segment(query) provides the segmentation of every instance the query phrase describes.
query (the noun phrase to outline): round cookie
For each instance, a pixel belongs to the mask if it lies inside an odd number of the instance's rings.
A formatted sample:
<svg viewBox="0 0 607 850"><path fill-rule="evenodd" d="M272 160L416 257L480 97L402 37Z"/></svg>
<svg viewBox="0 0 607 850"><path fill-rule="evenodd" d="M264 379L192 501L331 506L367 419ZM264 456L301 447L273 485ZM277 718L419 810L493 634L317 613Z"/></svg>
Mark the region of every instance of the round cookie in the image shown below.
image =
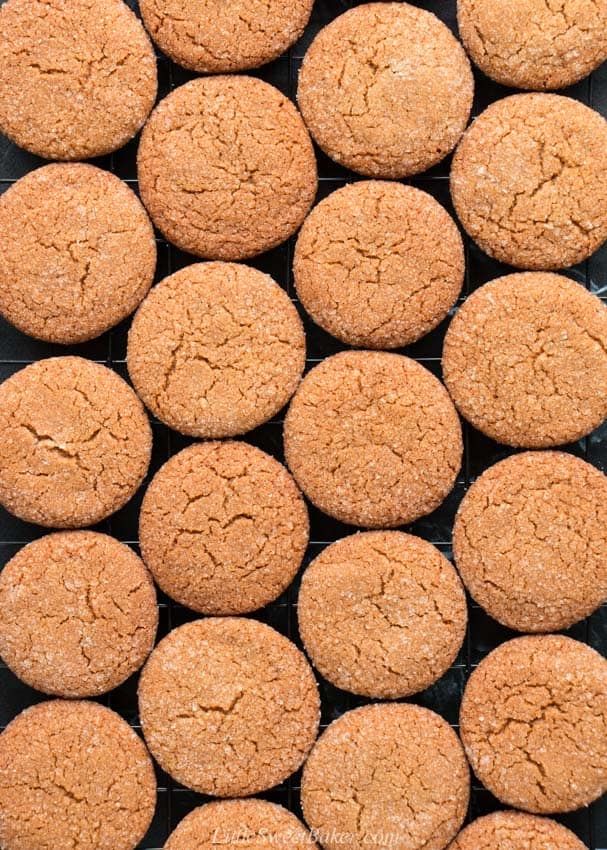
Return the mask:
<svg viewBox="0 0 607 850"><path fill-rule="evenodd" d="M195 79L176 89L157 106L142 133L138 155L138 179L142 198L155 224L167 239L183 250L207 259L236 260L251 257L281 244L298 229L313 203L317 188L316 160L309 135L295 106L274 87L258 79L245 76L221 76Z"/></svg>
<svg viewBox="0 0 607 850"><path fill-rule="evenodd" d="M156 268L156 245L152 226L137 196L117 177L89 164L49 164L22 177L0 197L0 311L5 318L26 334L52 343L73 344L94 338L120 322L136 308L151 286Z"/></svg>
<svg viewBox="0 0 607 850"><path fill-rule="evenodd" d="M432 196L413 187L394 182L362 181L349 184L331 194L312 210L301 229L295 249L293 269L298 298L317 324L347 344L369 348L396 348L410 344L435 328L446 316L457 300L464 280L465 262L463 245L459 230L449 215Z"/></svg>
<svg viewBox="0 0 607 850"><path fill-rule="evenodd" d="M519 273L495 279L474 292L455 315L446 335L443 352L443 374L445 383L460 413L476 428L497 442L515 447L544 448L577 441L597 427L607 418L607 308L582 286L562 276L549 273Z"/></svg>
<svg viewBox="0 0 607 850"><path fill-rule="evenodd" d="M380 699L405 697L425 689L439 679L453 663L463 643L467 620L466 597L461 583L452 565L435 547L420 538L396 531L359 533L342 539L324 549L305 571L298 599L298 617L300 634L307 653L320 673L336 687L361 695Z"/></svg>
<svg viewBox="0 0 607 850"><path fill-rule="evenodd" d="M215 73L239 71L256 68L277 58L300 38L310 17L314 0L292 0L288 3L278 0L232 0L228 3L218 3L214 0L140 0L140 10L147 29L158 46L175 62L193 71L204 73Z"/></svg>
<svg viewBox="0 0 607 850"><path fill-rule="evenodd" d="M487 75L501 84L517 88L535 90L558 89L574 84L588 75L607 59L607 0L566 0L559 4L551 4L541 0L458 0L457 9L460 35L469 54L477 66Z"/></svg>
<svg viewBox="0 0 607 850"><path fill-rule="evenodd" d="M297 310L284 290L267 275L250 267L229 263L216 262L190 265L164 280L151 291L135 316L128 337L127 365L131 379L139 395L150 410L162 421L176 430L195 437L214 438L243 434L268 421L286 405L298 386L305 363L305 333Z"/></svg>
<svg viewBox="0 0 607 850"><path fill-rule="evenodd" d="M434 14L404 2L375 2L361 5L347 11L321 30L306 53L299 76L298 102L305 121L318 145L334 160L361 174L373 177L402 178L424 171L443 159L456 145L468 121L472 104L474 85L470 64L461 45L446 26Z"/></svg>
<svg viewBox="0 0 607 850"><path fill-rule="evenodd" d="M292 581L301 564L308 543L309 526L306 506L292 478L281 464L260 450L243 442L200 442L172 457L154 477L143 500L139 524L139 535L142 555L162 590L182 604L203 614L242 614L263 607L278 597Z"/></svg>
<svg viewBox="0 0 607 850"><path fill-rule="evenodd" d="M277 847L292 850L314 850L317 846L303 824L290 812L279 805L258 799L243 799L212 802L196 808L182 820L168 838L163 850L215 850L219 837L223 846L229 848L246 847L255 850L272 850Z"/></svg>
<svg viewBox="0 0 607 850"><path fill-rule="evenodd" d="M574 833L554 820L514 811L499 811L477 819L466 826L450 846L449 850L588 850Z"/></svg>
<svg viewBox="0 0 607 850"><path fill-rule="evenodd" d="M488 254L499 261L523 269L541 270L568 267L584 261L607 240L607 121L595 111L575 100L557 95L540 93L514 95L491 104L474 122L464 136L453 157L451 173L451 194L458 217L471 238Z"/></svg>
<svg viewBox="0 0 607 850"><path fill-rule="evenodd" d="M186 624L172 631L155 649L144 667L139 686L139 708L144 736L150 750L163 769L179 782L200 793L223 797L245 796L267 790L279 784L299 768L310 750L318 732L320 704L315 678L303 654L286 638L265 624L247 618L207 618Z"/></svg>
<svg viewBox="0 0 607 850"><path fill-rule="evenodd" d="M8 0L0 8L0 131L18 145L39 156L49 159L74 160L91 158L112 152L126 144L142 127L154 104L157 92L156 60L151 43L138 19L122 0L61 0Z"/></svg>
<svg viewBox="0 0 607 850"><path fill-rule="evenodd" d="M343 522L373 528L392 527L408 523L431 512L441 504L453 487L461 465L462 439L458 416L443 385L419 363L400 355L381 352L349 351L327 358L308 373L291 402L284 424L284 446L287 463L297 482L312 503L325 513Z"/></svg>
<svg viewBox="0 0 607 850"><path fill-rule="evenodd" d="M98 696L118 686L140 668L153 648L158 622L158 611L153 583L143 563L129 547L106 535L88 531L72 531L45 536L25 546L9 561L0 573L0 655L9 668L29 686L49 694L66 697Z"/></svg>
<svg viewBox="0 0 607 850"><path fill-rule="evenodd" d="M569 454L558 452L531 452L511 456L485 471L466 493L457 513L453 535L453 550L458 570L472 597L495 619L510 628L525 632L544 632L561 630L588 616L607 599L607 478L593 466Z"/></svg>
<svg viewBox="0 0 607 850"><path fill-rule="evenodd" d="M587 645L560 635L524 636L504 643L486 657L472 674L466 686L460 712L460 732L469 761L478 779L504 804L535 813L545 814L572 811L593 802L607 790L607 660Z"/></svg>
<svg viewBox="0 0 607 850"><path fill-rule="evenodd" d="M6 850L44 850L51 847L57 850L98 850L105 847L114 850L133 850L145 835L153 816L156 802L156 782L153 765L141 740L122 718L109 709L95 702L52 700L27 709L11 722L0 737L0 845Z"/></svg>
<svg viewBox="0 0 607 850"><path fill-rule="evenodd" d="M379 703L347 712L329 726L316 743L304 767L301 786L301 800L305 820L312 830L321 833L325 850L360 850L373 844L403 850L442 850L458 832L467 811L470 784L468 767L458 736L438 714L416 705Z"/></svg>
<svg viewBox="0 0 607 850"><path fill-rule="evenodd" d="M73 528L95 524L121 508L135 494L147 471L151 455L152 433L143 406L130 387L113 371L97 363L77 357L70 356L41 360L18 371L0 385L0 504L21 519L48 527Z"/></svg>

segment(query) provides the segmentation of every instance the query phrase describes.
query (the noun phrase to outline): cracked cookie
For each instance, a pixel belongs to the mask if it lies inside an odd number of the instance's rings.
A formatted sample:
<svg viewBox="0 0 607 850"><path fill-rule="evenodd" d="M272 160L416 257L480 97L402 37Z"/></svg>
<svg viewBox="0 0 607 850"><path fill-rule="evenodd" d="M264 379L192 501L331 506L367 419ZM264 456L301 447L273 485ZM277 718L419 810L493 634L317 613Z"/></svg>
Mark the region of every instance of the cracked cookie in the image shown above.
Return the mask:
<svg viewBox="0 0 607 850"><path fill-rule="evenodd" d="M73 344L94 338L117 324L134 311L151 286L156 267L156 246L152 226L137 196L116 176L89 165L72 163L47 165L22 177L0 197L0 310L5 318L23 332L39 339L60 344Z"/></svg>
<svg viewBox="0 0 607 850"><path fill-rule="evenodd" d="M265 624L247 618L205 618L184 625L172 631L153 651L142 672L139 685L139 708L144 736L150 750L163 769L179 782L198 792L221 797L247 796L277 786L302 765L317 735L320 709L318 689L313 673L302 653L286 638Z"/></svg>
<svg viewBox="0 0 607 850"><path fill-rule="evenodd" d="M504 804L539 814L573 811L592 802L607 790L607 660L585 644L559 635L521 637L504 643L486 657L472 674L466 686L460 712L460 732L469 761L478 779Z"/></svg>
<svg viewBox="0 0 607 850"><path fill-rule="evenodd" d="M218 843L227 848L250 848L254 850L316 850L317 846L306 828L297 817L279 805L258 799L243 799L239 800L226 800L208 803L195 809L183 819L169 837L163 850L216 850Z"/></svg>
<svg viewBox="0 0 607 850"><path fill-rule="evenodd" d="M438 714L416 705L379 703L347 712L328 726L315 745L304 767L301 786L301 800L305 820L312 830L320 835L325 850L359 850L371 846L391 847L400 850L441 850L454 838L464 819L468 806L470 783L468 767L458 736Z"/></svg>
<svg viewBox="0 0 607 850"><path fill-rule="evenodd" d="M286 461L298 484L312 503L326 514L346 523L373 528L392 527L408 523L435 510L453 488L461 464L462 450L461 428L456 411L445 389L438 379L417 362L400 355L382 352L349 351L327 358L308 373L294 396L285 419L284 442Z"/></svg>
<svg viewBox="0 0 607 850"><path fill-rule="evenodd" d="M96 702L53 700L30 707L15 718L0 736L0 846L6 850L99 850L106 847L115 850L133 850L145 835L153 817L156 801L156 781L152 762L142 741L120 716Z"/></svg>
<svg viewBox="0 0 607 850"><path fill-rule="evenodd" d="M584 461L566 453L547 451L513 455L485 471L468 490L458 510L453 531L453 549L458 570L470 594L491 616L508 627L523 632L544 632L561 630L588 616L607 600L607 478L600 471Z"/></svg>
<svg viewBox="0 0 607 850"><path fill-rule="evenodd" d="M464 136L453 157L451 173L451 194L458 217L471 238L488 254L501 262L523 269L545 270L573 266L592 255L607 240L607 121L597 112L575 100L557 95L540 93L514 95L493 103L474 122Z"/></svg>
<svg viewBox="0 0 607 850"><path fill-rule="evenodd" d="M142 133L138 155L138 178L142 198L155 224L167 239L183 250L207 259L236 260L254 256L281 244L298 229L313 203L317 188L317 171L313 146L301 117L292 102L272 86L262 80L246 76L222 76L192 80L175 90L156 107Z"/></svg>
<svg viewBox="0 0 607 850"><path fill-rule="evenodd" d="M588 850L574 833L554 820L514 811L499 811L477 819L466 826L450 846L449 850Z"/></svg>
<svg viewBox="0 0 607 850"><path fill-rule="evenodd" d="M304 572L297 607L300 635L312 663L326 679L339 688L360 695L382 699L404 697L424 690L440 678L453 663L463 643L467 620L466 598L462 585L452 565L434 546L417 537L396 531L356 533L326 547Z"/></svg>
<svg viewBox="0 0 607 850"><path fill-rule="evenodd" d="M564 88L579 81L588 75L607 59L607 0L562 0L558 3L550 3L545 0L458 0L457 9L460 35L469 54L477 66L491 78L504 85L523 89L540 90Z"/></svg>
<svg viewBox="0 0 607 850"><path fill-rule="evenodd" d="M232 0L228 3L218 3L214 0L140 0L140 11L149 33L161 50L177 63L193 71L204 73L234 72L256 68L277 58L300 38L310 17L314 0L290 0L289 4L281 0Z"/></svg>
<svg viewBox="0 0 607 850"><path fill-rule="evenodd" d="M48 694L66 697L98 696L118 686L141 667L153 647L158 621L156 595L152 581L143 563L129 547L106 535L88 531L74 531L47 535L25 546L9 561L0 573L0 655L7 666L26 684Z"/></svg>
<svg viewBox="0 0 607 850"><path fill-rule="evenodd" d="M446 316L456 301L463 283L465 266L463 243L458 228L443 207L430 195L418 189L395 182L363 181L347 185L333 193L312 210L301 229L296 245L293 268L297 294L305 309L322 328L347 344L374 349L402 347L415 341L435 328Z"/></svg>
<svg viewBox="0 0 607 850"><path fill-rule="evenodd" d="M97 363L79 357L67 356L38 361L18 371L0 385L0 504L20 519L48 527L73 528L98 523L126 504L139 487L148 469L152 440L151 428L142 404L127 383L111 370Z"/></svg>
<svg viewBox="0 0 607 850"><path fill-rule="evenodd" d="M69 160L86 159L110 153L125 145L139 131L153 107L157 91L157 74L154 50L140 21L122 0L8 0L0 7L0 130L15 143L34 154L48 159Z"/></svg>
<svg viewBox="0 0 607 850"><path fill-rule="evenodd" d="M139 522L139 534L142 556L162 590L182 604L203 614L238 614L251 612L270 603L288 587L300 567L308 543L309 526L306 506L292 478L281 464L259 449L241 441L197 443L175 455L156 473L144 497Z"/></svg>
<svg viewBox="0 0 607 850"><path fill-rule="evenodd" d="M128 337L127 365L132 382L145 404L162 421L179 432L202 438L235 436L249 431L269 420L285 406L297 388L305 365L305 334L298 312L285 291L267 275L250 267L229 263L215 262L190 265L164 280L150 292L135 316Z"/></svg>
<svg viewBox="0 0 607 850"><path fill-rule="evenodd" d="M434 14L404 2L373 2L348 10L319 32L305 55L299 77L298 102L305 121L316 142L331 158L358 173L373 177L402 178L424 171L443 159L455 146L466 126L471 111L474 84L470 64L460 43Z"/></svg>
<svg viewBox="0 0 607 850"><path fill-rule="evenodd" d="M574 442L593 431L607 418L607 307L582 286L565 277L550 273L518 273L495 279L474 292L455 315L446 334L443 352L443 375L446 386L459 411L472 425L495 441L514 447L543 448Z"/></svg>

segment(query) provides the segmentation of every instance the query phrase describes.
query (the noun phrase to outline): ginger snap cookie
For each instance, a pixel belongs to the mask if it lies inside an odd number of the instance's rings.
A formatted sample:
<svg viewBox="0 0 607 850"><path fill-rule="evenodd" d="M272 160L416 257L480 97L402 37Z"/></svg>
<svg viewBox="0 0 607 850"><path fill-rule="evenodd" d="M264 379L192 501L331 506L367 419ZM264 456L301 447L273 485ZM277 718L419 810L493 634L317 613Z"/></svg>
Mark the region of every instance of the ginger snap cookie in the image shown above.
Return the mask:
<svg viewBox="0 0 607 850"><path fill-rule="evenodd" d="M460 505L454 526L453 545L457 568L472 597L494 618L510 628L525 632L544 632L561 630L588 616L607 599L607 478L600 471L584 461L569 454L549 451L513 455L488 469L471 486Z"/></svg>
<svg viewBox="0 0 607 850"><path fill-rule="evenodd" d="M297 310L284 290L268 276L253 268L232 263L214 262L190 265L164 280L150 292L134 318L128 338L127 364L131 380L144 403L160 420L182 433L204 438L233 436L245 433L269 420L285 406L297 388L305 365L305 333Z"/></svg>
<svg viewBox="0 0 607 850"><path fill-rule="evenodd" d="M543 448L574 442L598 427L607 418L607 309L598 298L570 279L551 273L532 272L508 275L489 282L473 293L455 315L446 334L443 351L443 373L445 384L460 413L476 428L498 442L514 447Z"/></svg>
<svg viewBox="0 0 607 850"><path fill-rule="evenodd" d="M29 686L49 694L66 697L98 696L118 686L141 667L153 647L158 621L158 613L153 583L142 561L129 547L106 535L88 531L73 531L47 535L25 546L9 561L0 573L0 655L9 668Z"/></svg>
<svg viewBox="0 0 607 850"><path fill-rule="evenodd" d="M304 572L298 601L298 617L300 634L308 655L319 672L335 686L357 694L381 699L405 697L425 689L439 679L453 663L463 643L467 620L466 598L462 585L452 565L435 547L420 538L396 531L359 533L342 539L325 548Z"/></svg>
<svg viewBox="0 0 607 850"><path fill-rule="evenodd" d="M49 342L71 344L94 338L120 322L136 308L151 286L156 267L156 245L152 226L141 203L128 186L115 176L90 165L70 163L48 165L23 176L0 197L0 310L6 319L26 334Z"/></svg>
<svg viewBox="0 0 607 850"><path fill-rule="evenodd" d="M15 718L0 736L0 846L6 850L73 850L98 850L105 847L114 850L134 850L146 833L154 813L156 801L156 781L152 762L142 741L120 716L96 702L53 700L28 708Z"/></svg>
<svg viewBox="0 0 607 850"><path fill-rule="evenodd" d="M293 271L298 296L305 309L322 328L350 345L371 348L394 348L408 345L435 328L446 316L456 301L463 283L465 267L463 243L457 226L440 204L430 195L413 187L394 182L363 181L347 185L331 194L312 210L299 234L295 251Z"/></svg>
<svg viewBox="0 0 607 850"><path fill-rule="evenodd" d="M486 657L472 674L466 686L460 712L460 731L469 761L477 777L502 803L534 813L545 814L572 811L593 802L607 790L607 660L587 645L560 635L523 636L504 643Z"/></svg>
<svg viewBox="0 0 607 850"><path fill-rule="evenodd" d="M477 819L465 827L450 846L449 850L588 850L574 833L562 825L551 819L514 811L499 811Z"/></svg>
<svg viewBox="0 0 607 850"><path fill-rule="evenodd" d="M504 85L522 89L541 90L564 88L577 82L588 75L607 59L607 0L564 0L556 5L541 0L458 0L457 9L460 35L469 54L477 66L491 78Z"/></svg>
<svg viewBox="0 0 607 850"><path fill-rule="evenodd" d="M434 14L404 2L375 2L361 5L347 11L321 30L306 53L299 76L298 102L305 121L318 145L333 159L358 173L373 177L402 178L424 171L441 160L454 148L466 126L471 111L474 84L470 64L460 43Z"/></svg>
<svg viewBox="0 0 607 850"><path fill-rule="evenodd" d="M288 4L278 0L232 0L228 3L218 3L214 0L140 0L140 10L145 24L151 36L161 50L177 63L193 71L204 73L232 72L256 68L277 58L300 38L310 17L314 0L292 0Z"/></svg>
<svg viewBox="0 0 607 850"><path fill-rule="evenodd" d="M568 267L585 260L607 240L607 121L597 112L575 100L552 94L515 94L491 104L474 122L464 136L454 155L451 173L451 194L458 217L471 238L488 254L499 261L523 269L541 270Z"/></svg>
<svg viewBox="0 0 607 850"><path fill-rule="evenodd" d="M278 597L292 581L302 562L309 536L309 524L305 503L289 473L278 461L260 450L243 442L200 442L176 454L156 473L144 496L139 523L139 535L142 554L158 585L170 596L188 607L205 614L241 614L263 607Z"/></svg>
<svg viewBox="0 0 607 850"><path fill-rule="evenodd" d="M251 257L281 244L298 229L313 203L317 188L316 161L311 141L301 117L292 102L267 82L247 76L220 76L193 80L176 89L157 106L142 133L138 156L138 177L142 198L155 224L167 239L183 250L207 259L236 260Z"/></svg>
<svg viewBox="0 0 607 850"><path fill-rule="evenodd" d="M95 524L121 508L135 493L146 474L150 460L152 437L150 425L141 402L122 378L104 366L79 357L67 356L38 361L18 371L0 385L0 504L21 519L48 527L71 528Z"/></svg>
<svg viewBox="0 0 607 850"><path fill-rule="evenodd" d="M411 704L380 704L366 706L347 712L328 726L315 745L304 767L301 791L302 808L307 824L322 836L324 850L360 850L373 844L405 850L441 850L454 838L464 819L468 806L470 782L467 763L458 737L445 720L430 710Z"/></svg>
<svg viewBox="0 0 607 850"><path fill-rule="evenodd" d="M287 850L314 850L317 846L306 828L296 816L282 806L259 799L241 799L211 802L197 808L183 819L169 837L164 850L215 850L218 843L227 848L250 848L254 850L272 850L278 847Z"/></svg>
<svg viewBox="0 0 607 850"><path fill-rule="evenodd" d="M207 618L186 624L172 631L155 649L144 667L139 683L139 707L143 731L148 747L163 769L179 782L198 792L221 797L248 796L278 785L300 767L312 746L318 732L320 704L315 678L303 654L286 638L265 624L247 618Z"/></svg>
<svg viewBox="0 0 607 850"><path fill-rule="evenodd" d="M453 487L461 465L462 439L459 419L443 385L419 363L400 355L382 352L348 351L327 358L307 374L291 402L284 424L284 444L286 461L298 484L313 504L325 513L343 522L373 528L392 527L410 522L433 511L441 504Z"/></svg>
<svg viewBox="0 0 607 850"><path fill-rule="evenodd" d="M69 160L85 159L109 153L123 146L139 131L153 107L157 91L156 61L152 45L139 20L122 0L8 0L0 8L0 130L14 142L34 154L48 159Z"/></svg>

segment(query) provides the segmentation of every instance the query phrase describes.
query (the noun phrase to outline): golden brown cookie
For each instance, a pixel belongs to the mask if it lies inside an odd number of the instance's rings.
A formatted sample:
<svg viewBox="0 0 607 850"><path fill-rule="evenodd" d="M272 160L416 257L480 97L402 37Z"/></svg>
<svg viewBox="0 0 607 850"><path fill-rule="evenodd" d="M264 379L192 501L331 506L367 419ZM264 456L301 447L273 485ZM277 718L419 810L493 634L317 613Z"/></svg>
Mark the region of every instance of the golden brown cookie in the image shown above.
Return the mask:
<svg viewBox="0 0 607 850"><path fill-rule="evenodd" d="M420 364L401 355L366 351L349 351L326 359L309 372L292 400L285 420L284 442L287 464L304 493L320 510L343 522L372 528L393 527L410 522L431 512L441 504L453 487L461 465L462 439L458 416L443 385Z"/></svg>
<svg viewBox="0 0 607 850"><path fill-rule="evenodd" d="M457 9L460 35L469 54L477 66L490 77L504 85L523 89L540 90L564 88L583 79L607 59L607 0L567 0L554 4L541 0L458 0Z"/></svg>
<svg viewBox="0 0 607 850"><path fill-rule="evenodd" d="M143 406L130 387L113 371L97 363L78 357L69 356L41 360L18 371L0 385L0 504L21 519L48 527L73 528L95 524L121 508L135 494L147 471L151 455L152 433Z"/></svg>
<svg viewBox="0 0 607 850"><path fill-rule="evenodd" d="M467 763L457 735L438 714L416 705L379 703L347 712L329 726L316 743L303 770L301 794L304 816L308 825L322 836L324 850L357 850L374 845L404 850L442 850L456 834L464 819L468 805L470 781Z"/></svg>
<svg viewBox="0 0 607 850"><path fill-rule="evenodd" d="M504 804L535 813L545 814L572 811L593 802L607 790L607 660L585 644L560 635L524 636L504 643L486 657L468 680L460 710L460 731L469 761L478 779Z"/></svg>
<svg viewBox="0 0 607 850"><path fill-rule="evenodd" d="M0 130L16 144L41 157L63 160L87 159L112 152L126 144L140 129L153 107L157 91L156 59L149 39L138 19L123 0L8 0L0 8Z"/></svg>
<svg viewBox="0 0 607 850"><path fill-rule="evenodd" d="M465 266L463 243L458 228L443 207L430 195L413 187L394 182L363 181L346 185L330 195L312 210L301 229L295 250L293 271L298 296L306 310L321 327L348 344L369 348L395 348L408 345L435 328L446 316L456 301L463 285Z"/></svg>
<svg viewBox="0 0 607 850"><path fill-rule="evenodd" d="M247 618L207 618L186 624L174 630L156 647L145 666L139 683L139 707L143 731L148 747L163 769L179 782L198 792L223 797L248 796L278 785L302 765L317 735L320 709L318 690L312 671L302 653L286 638L265 624Z"/></svg>
<svg viewBox="0 0 607 850"><path fill-rule="evenodd" d="M465 827L450 846L449 850L587 850L584 844L570 830L553 820L515 811L499 811L477 819Z"/></svg>
<svg viewBox="0 0 607 850"><path fill-rule="evenodd" d="M300 38L310 17L314 0L291 0L287 4L281 0L232 0L228 3L218 3L214 0L140 0L140 10L147 29L158 46L174 61L191 70L204 73L232 72L256 68L277 58Z"/></svg>
<svg viewBox="0 0 607 850"><path fill-rule="evenodd" d="M49 342L71 344L94 338L120 322L136 308L151 286L156 268L156 245L152 226L137 196L117 177L89 164L49 164L22 177L0 197L0 311L5 318L26 334Z"/></svg>
<svg viewBox="0 0 607 850"><path fill-rule="evenodd" d="M263 607L278 597L292 581L301 564L308 543L309 526L306 506L292 478L281 464L260 450L243 442L200 442L172 457L153 478L144 498L140 515L139 532L142 555L162 590L181 603L203 614L241 614Z"/></svg>
<svg viewBox="0 0 607 850"><path fill-rule="evenodd" d="M510 628L525 632L544 632L561 630L588 616L607 599L607 478L593 466L569 454L558 452L528 452L509 457L484 472L469 489L459 508L454 527L453 547L458 570L471 595L492 617Z"/></svg>
<svg viewBox="0 0 607 850"><path fill-rule="evenodd" d="M474 122L464 136L454 155L451 173L451 194L457 214L464 228L481 249L499 261L523 269L557 269L581 262L597 250L607 238L607 121L597 112L575 100L557 95L539 93L513 95L490 105Z"/></svg>
<svg viewBox="0 0 607 850"><path fill-rule="evenodd" d="M281 806L259 799L243 799L212 802L197 808L183 819L169 837L164 850L215 850L218 844L228 848L249 848L253 850L275 850L279 848L286 850L314 850L317 846L304 825L290 812Z"/></svg>
<svg viewBox="0 0 607 850"><path fill-rule="evenodd" d="M420 538L396 531L359 533L342 539L325 548L304 572L297 607L300 634L307 653L320 673L335 686L357 694L381 699L405 697L425 689L441 677L453 663L463 643L467 620L466 598L462 585L452 565L435 547Z"/></svg>
<svg viewBox="0 0 607 850"><path fill-rule="evenodd" d="M180 432L201 438L234 436L247 432L269 420L285 406L297 388L304 368L306 351L304 329L296 308L284 290L267 275L250 267L229 263L216 262L190 265L167 278L152 290L136 314L129 333L127 359L130 377L141 399L159 419Z"/></svg>
<svg viewBox="0 0 607 850"><path fill-rule="evenodd" d="M350 9L321 30L306 53L299 76L298 101L305 121L316 142L332 159L361 174L374 177L401 178L426 170L441 160L454 148L466 126L471 110L474 84L470 65L462 46L443 23L431 13L404 2L373 2Z"/></svg>
<svg viewBox="0 0 607 850"><path fill-rule="evenodd" d="M0 737L0 846L5 850L99 850L106 847L115 850L133 850L145 834L153 817L156 801L156 782L153 765L142 741L123 719L109 709L95 702L54 700L28 708L12 721Z"/></svg>
<svg viewBox="0 0 607 850"><path fill-rule="evenodd" d="M443 376L450 394L461 414L476 428L498 442L514 447L543 448L574 442L598 427L607 418L607 307L582 286L565 277L549 273L521 273L501 277L486 284L471 295L456 314L446 335L443 352Z"/></svg>
<svg viewBox="0 0 607 850"><path fill-rule="evenodd" d="M129 547L106 535L88 531L71 531L45 536L25 546L9 561L0 573L0 655L9 668L29 686L49 694L66 697L98 696L118 686L140 668L153 648L158 622L158 613L153 583L142 561Z"/></svg>
<svg viewBox="0 0 607 850"><path fill-rule="evenodd" d="M236 260L254 256L281 244L298 229L313 203L317 188L317 168L312 144L301 117L292 103L274 87L258 79L245 76L221 76L193 80L178 88L159 103L143 131L138 154L138 177L142 198L154 222L167 239L183 250L207 259Z"/></svg>

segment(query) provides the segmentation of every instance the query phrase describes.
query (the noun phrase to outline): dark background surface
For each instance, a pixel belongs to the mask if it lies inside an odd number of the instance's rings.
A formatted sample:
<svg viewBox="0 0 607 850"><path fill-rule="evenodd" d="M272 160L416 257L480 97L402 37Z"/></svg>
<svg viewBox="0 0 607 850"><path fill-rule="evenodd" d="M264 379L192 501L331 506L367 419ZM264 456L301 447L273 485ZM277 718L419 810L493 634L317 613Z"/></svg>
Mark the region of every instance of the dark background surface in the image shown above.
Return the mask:
<svg viewBox="0 0 607 850"><path fill-rule="evenodd" d="M470 621L464 646L455 664L439 682L411 700L437 711L457 729L459 703L469 671L493 648L515 634L497 624L473 603L469 605ZM70 353L101 361L126 377L125 354L129 320L97 340L67 349L29 339L0 319L0 381L36 359ZM436 545L450 557L453 516L467 487L482 471L512 451L493 443L464 423L465 454L463 467L454 491L436 512L406 528ZM316 0L313 16L300 42L282 58L254 73L295 99L298 71L307 46L321 27L356 3L344 0ZM158 770L158 804L154 821L139 850L159 849L180 820L205 798L180 786ZM607 796L590 807L559 818L593 850L607 850ZM20 710L46 698L22 684L0 662L0 728L4 727ZM273 626L299 644L296 610L298 579L278 601L252 616ZM0 508L0 566L24 544L47 532L43 529L21 522ZM23 174L45 163L0 137L0 193ZM488 258L466 238L467 273L463 296L493 278L513 270ZM607 301L607 245L588 261L564 272ZM271 275L296 299L291 272L294 239L251 262ZM607 116L607 63L589 78L564 92ZM145 485L127 506L98 527L137 548L137 517ZM332 520L311 507L311 540L304 566L327 544L355 530ZM419 360L440 377L442 343L448 319L438 329L402 352ZM566 632L607 655L607 605L588 619ZM348 709L369 701L337 690L319 677L323 709L322 728ZM453 215L448 187L450 159L408 182L434 195ZM136 187L137 138L122 150L94 162ZM585 439L565 448L607 472L607 424ZM301 311L307 332L308 368L319 360L346 347L313 324ZM135 677L100 701L120 713L135 729L139 728ZM192 442L154 421L154 448L150 477L169 456ZM320 180L318 200L356 177L317 150ZM282 460L282 415L244 438ZM159 258L156 280L196 260L158 237ZM160 620L159 637L196 615L159 594ZM195 76L159 55L159 97ZM475 116L493 101L512 93L476 72ZM299 773L263 797L285 805L299 815ZM456 0L416 0L416 5L434 12L456 32ZM500 804L474 779L469 819L499 808ZM127 0L135 10L137 0Z"/></svg>

